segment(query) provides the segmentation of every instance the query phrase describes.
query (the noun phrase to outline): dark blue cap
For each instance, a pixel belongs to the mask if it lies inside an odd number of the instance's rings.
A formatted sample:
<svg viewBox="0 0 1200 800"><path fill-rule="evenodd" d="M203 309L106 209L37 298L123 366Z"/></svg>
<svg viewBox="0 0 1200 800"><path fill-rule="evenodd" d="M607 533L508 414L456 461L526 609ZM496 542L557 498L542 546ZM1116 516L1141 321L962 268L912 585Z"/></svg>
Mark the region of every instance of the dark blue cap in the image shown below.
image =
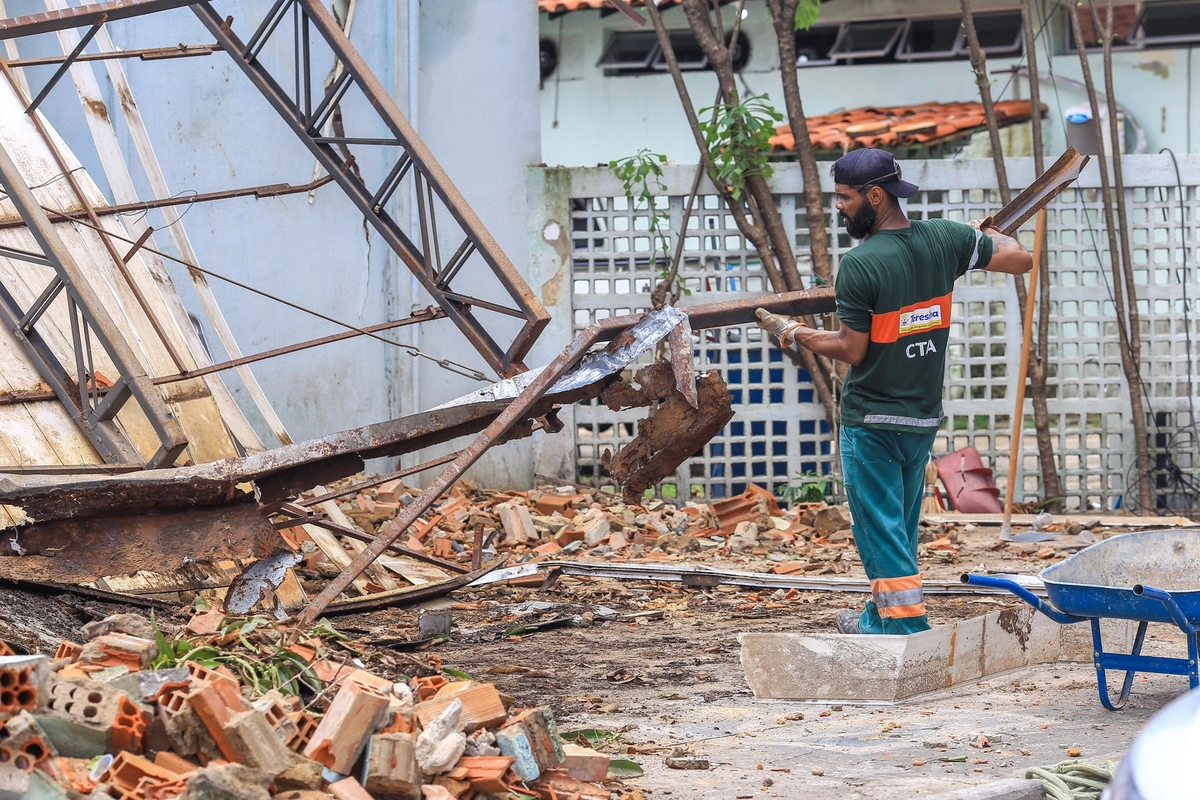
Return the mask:
<svg viewBox="0 0 1200 800"><path fill-rule="evenodd" d="M907 198L915 194L919 189L917 185L901 180L902 173L891 152L873 148L865 148L852 151L838 159L834 164L832 171L835 183L864 188L871 185L877 185L896 197Z"/></svg>

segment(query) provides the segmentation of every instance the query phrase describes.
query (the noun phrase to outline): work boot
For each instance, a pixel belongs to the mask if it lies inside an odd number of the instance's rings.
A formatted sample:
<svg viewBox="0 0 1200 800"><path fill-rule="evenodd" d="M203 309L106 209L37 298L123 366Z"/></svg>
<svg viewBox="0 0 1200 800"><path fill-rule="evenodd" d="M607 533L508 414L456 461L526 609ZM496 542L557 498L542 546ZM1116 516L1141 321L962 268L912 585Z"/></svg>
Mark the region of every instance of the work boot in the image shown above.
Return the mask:
<svg viewBox="0 0 1200 800"><path fill-rule="evenodd" d="M836 626L839 633L844 634L860 634L860 613L849 609L840 609L836 615Z"/></svg>

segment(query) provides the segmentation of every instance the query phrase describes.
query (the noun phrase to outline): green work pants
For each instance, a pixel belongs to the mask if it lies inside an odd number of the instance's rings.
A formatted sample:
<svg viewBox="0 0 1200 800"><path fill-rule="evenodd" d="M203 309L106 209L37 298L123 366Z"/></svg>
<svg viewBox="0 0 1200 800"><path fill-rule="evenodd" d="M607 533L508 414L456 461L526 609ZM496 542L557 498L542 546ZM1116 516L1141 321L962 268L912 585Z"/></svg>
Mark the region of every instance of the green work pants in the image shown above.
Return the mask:
<svg viewBox="0 0 1200 800"><path fill-rule="evenodd" d="M865 634L909 634L929 629L917 559L918 531L926 468L936 431L910 433L842 425L840 431L840 445L843 474L851 511L853 537L872 587L872 596L860 618L861 632Z"/></svg>

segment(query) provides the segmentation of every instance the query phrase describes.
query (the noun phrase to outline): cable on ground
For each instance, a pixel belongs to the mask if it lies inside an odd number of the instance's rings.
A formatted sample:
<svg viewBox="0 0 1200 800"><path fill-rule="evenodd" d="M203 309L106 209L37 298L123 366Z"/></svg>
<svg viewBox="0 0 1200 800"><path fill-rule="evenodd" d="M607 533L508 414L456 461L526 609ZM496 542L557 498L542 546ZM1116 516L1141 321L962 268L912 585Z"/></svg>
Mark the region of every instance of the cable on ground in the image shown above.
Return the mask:
<svg viewBox="0 0 1200 800"><path fill-rule="evenodd" d="M1098 800L1102 792L1108 785L1117 768L1115 763L1109 762L1105 768L1078 760L1067 760L1051 766L1029 768L1024 775L1028 779L1039 780L1045 788L1048 800Z"/></svg>

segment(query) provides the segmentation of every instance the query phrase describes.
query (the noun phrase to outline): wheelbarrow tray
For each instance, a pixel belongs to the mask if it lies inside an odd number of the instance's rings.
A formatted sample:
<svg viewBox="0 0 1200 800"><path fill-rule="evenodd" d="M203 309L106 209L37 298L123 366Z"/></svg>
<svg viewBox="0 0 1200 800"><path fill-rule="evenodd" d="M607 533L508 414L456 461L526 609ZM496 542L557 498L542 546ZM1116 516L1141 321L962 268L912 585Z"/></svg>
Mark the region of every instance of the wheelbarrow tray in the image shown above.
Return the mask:
<svg viewBox="0 0 1200 800"><path fill-rule="evenodd" d="M1134 585L1151 587L1169 592L1191 624L1200 623L1200 530L1170 529L1153 531L1142 531L1115 536L1095 544L1039 573L1051 605L1067 615L1092 618L1114 618L1175 624L1170 613L1161 601L1134 593Z"/></svg>

